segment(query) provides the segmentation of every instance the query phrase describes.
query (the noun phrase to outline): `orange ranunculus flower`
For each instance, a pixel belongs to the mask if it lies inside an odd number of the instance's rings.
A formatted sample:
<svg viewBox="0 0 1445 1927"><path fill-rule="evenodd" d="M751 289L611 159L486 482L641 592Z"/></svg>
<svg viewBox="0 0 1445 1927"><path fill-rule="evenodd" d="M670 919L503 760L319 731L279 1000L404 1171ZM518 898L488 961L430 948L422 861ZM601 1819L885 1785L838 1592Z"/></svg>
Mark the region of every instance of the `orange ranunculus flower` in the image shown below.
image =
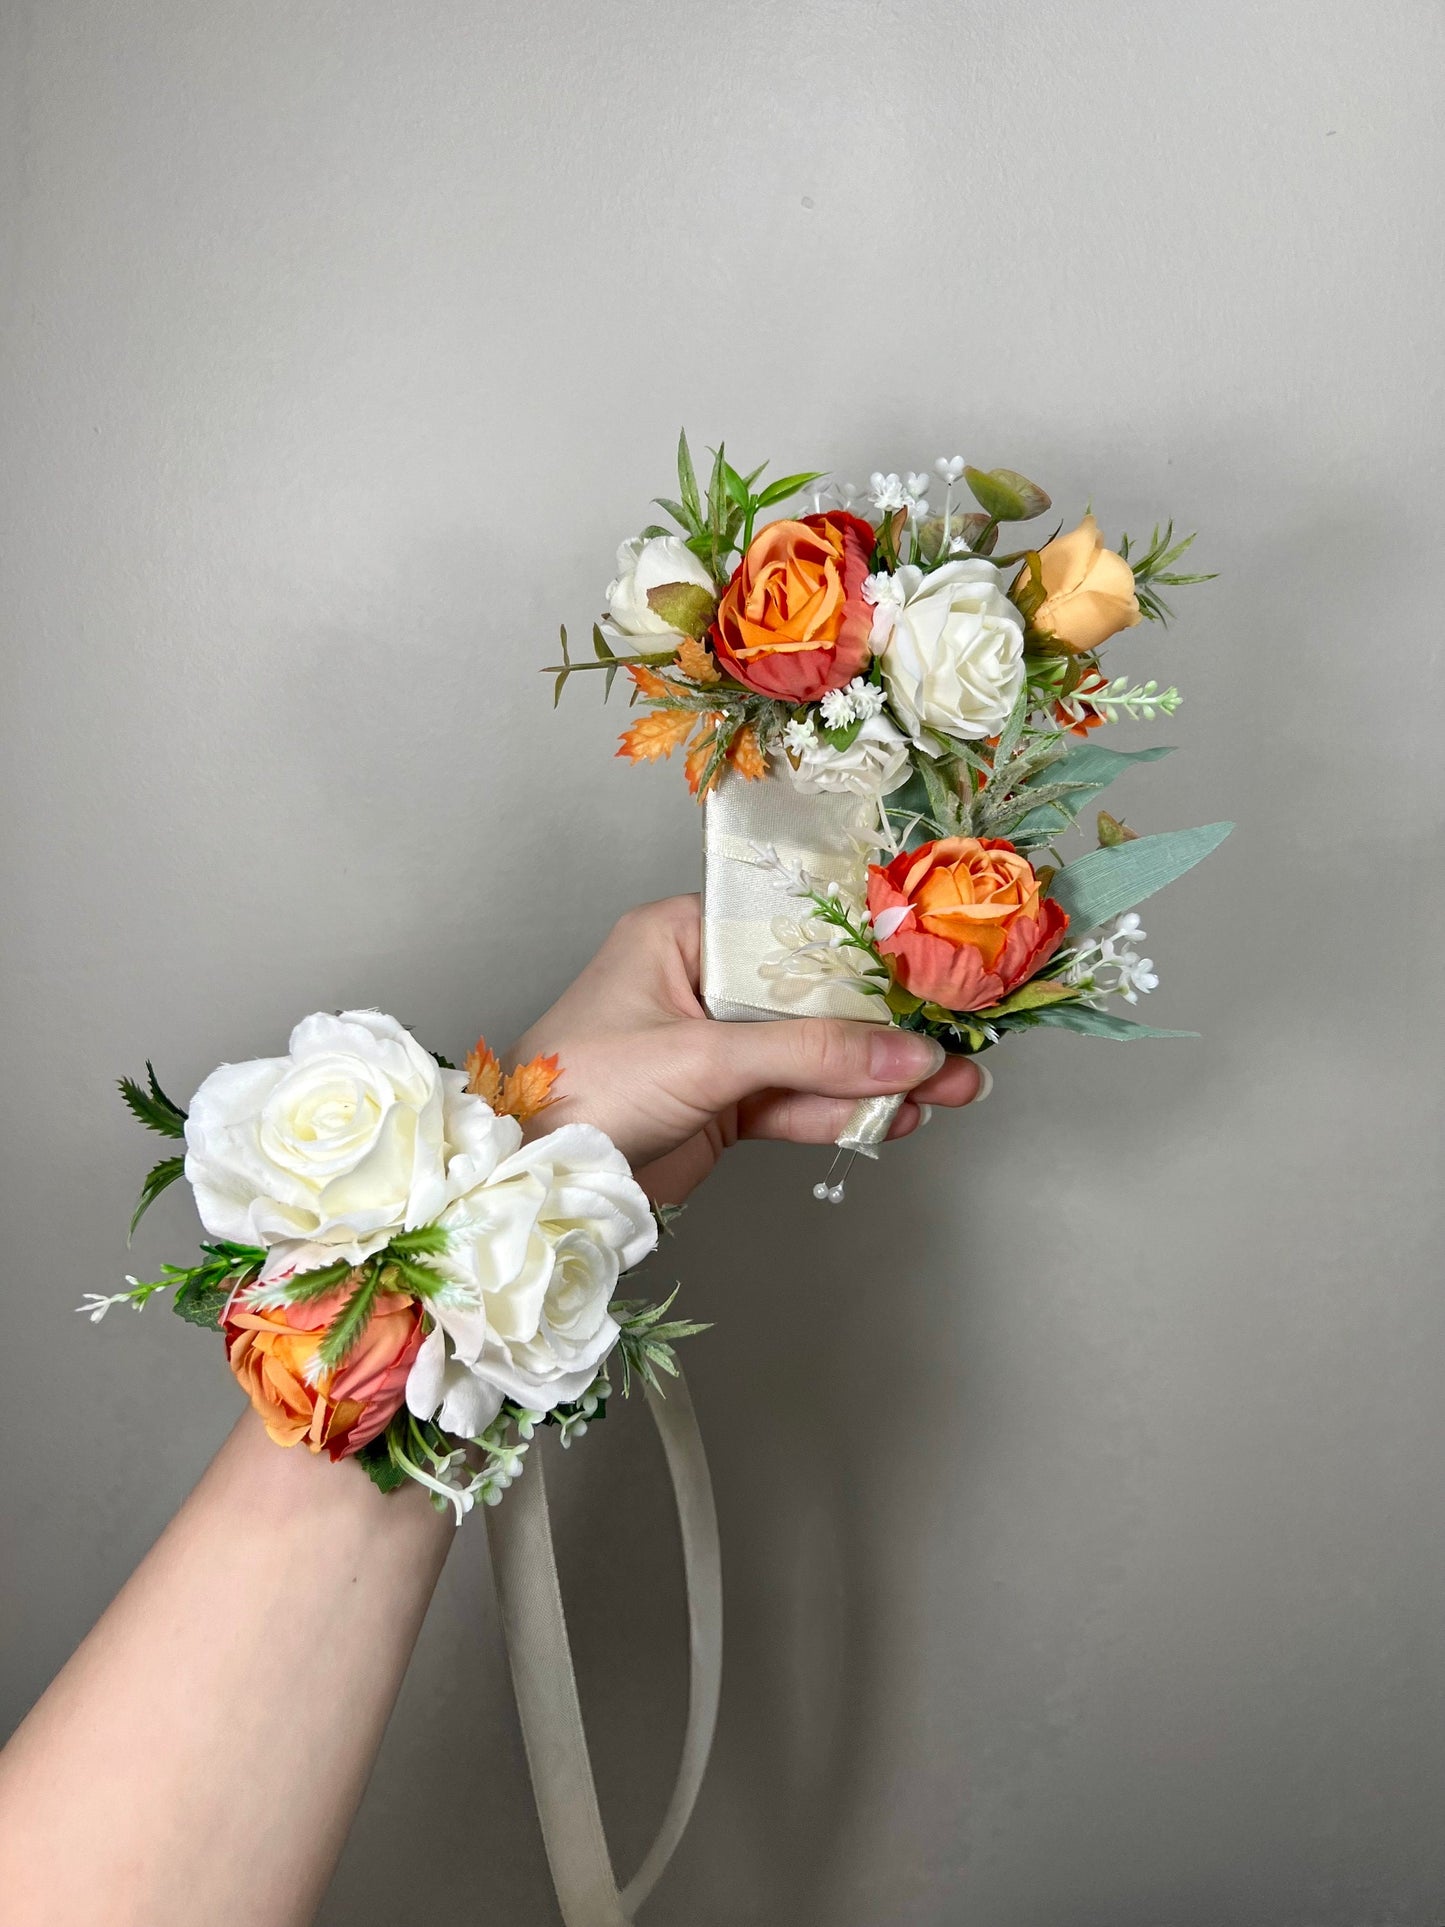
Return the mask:
<svg viewBox="0 0 1445 1927"><path fill-rule="evenodd" d="M870 636L874 611L861 595L876 536L870 524L842 510L769 524L754 538L722 596L709 640L720 668L752 691L791 703L813 702L866 670L871 659Z"/></svg>
<svg viewBox="0 0 1445 1927"><path fill-rule="evenodd" d="M1031 612L1032 627L1046 633L1065 650L1073 654L1086 654L1119 630L1136 625L1141 619L1131 567L1120 555L1104 546L1093 514L1087 514L1076 529L1049 542L1038 555L1045 600ZM1029 579L1026 574L1014 587L1018 588Z"/></svg>
<svg viewBox="0 0 1445 1927"><path fill-rule="evenodd" d="M324 1371L312 1383L306 1374L325 1330L349 1295L350 1286L343 1285L315 1301L268 1310L250 1310L238 1299L224 1318L230 1366L275 1443L291 1447L304 1439L313 1454L325 1449L334 1461L355 1453L383 1430L403 1400L408 1373L423 1340L420 1303L405 1294L379 1294L362 1336L338 1370Z"/></svg>
<svg viewBox="0 0 1445 1927"><path fill-rule="evenodd" d="M1039 881L1028 861L1006 840L957 837L933 841L899 855L885 867L869 866L867 905L879 931L878 950L888 959L897 983L915 996L958 1012L986 1009L1038 973L1058 948L1069 921L1060 905L1042 896Z"/></svg>

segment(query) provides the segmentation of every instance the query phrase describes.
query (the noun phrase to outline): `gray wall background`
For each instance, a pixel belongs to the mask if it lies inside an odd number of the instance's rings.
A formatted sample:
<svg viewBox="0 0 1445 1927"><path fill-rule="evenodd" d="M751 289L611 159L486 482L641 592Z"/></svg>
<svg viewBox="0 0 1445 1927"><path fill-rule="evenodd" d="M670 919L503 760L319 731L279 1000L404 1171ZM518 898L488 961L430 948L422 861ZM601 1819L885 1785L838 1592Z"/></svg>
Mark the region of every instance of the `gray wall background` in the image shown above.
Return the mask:
<svg viewBox="0 0 1445 1927"><path fill-rule="evenodd" d="M276 1049L300 1012L373 1000L448 1049L515 1033L572 974L628 901L696 885L699 827L677 776L612 760L618 718L578 683L555 717L541 676L560 619L583 628L686 423L697 443L854 477L960 450L1037 475L1070 513L1090 497L1111 535L1172 512L1221 579L1181 598L1178 628L1123 640L1117 661L1185 686L1176 757L1114 793L1143 828L1237 817L1233 842L1145 918L1165 980L1152 1012L1204 1038L1128 1052L1059 1035L1009 1044L990 1105L896 1151L836 1214L811 1203L815 1154L746 1147L694 1205L675 1248L690 1310L717 1320L691 1364L719 1480L731 1637L719 1745L695 1825L649 1916L658 1922L1128 1927L1438 1922L1445 1902L1445 1657L1438 1202L1442 8L1432 4L729 4L10 3L0 11L5 703L4 1462L4 1721L17 1719L178 1504L238 1406L222 1361L160 1310L91 1330L69 1307L192 1244L189 1206L173 1196L125 1253L125 1218L148 1151L112 1091L148 1055L182 1096L216 1060ZM325 1919L551 1917L477 1528L461 1534ZM565 1462L561 1549L617 1858L630 1866L661 1809L683 1690L679 1577L655 1443L634 1409Z"/></svg>

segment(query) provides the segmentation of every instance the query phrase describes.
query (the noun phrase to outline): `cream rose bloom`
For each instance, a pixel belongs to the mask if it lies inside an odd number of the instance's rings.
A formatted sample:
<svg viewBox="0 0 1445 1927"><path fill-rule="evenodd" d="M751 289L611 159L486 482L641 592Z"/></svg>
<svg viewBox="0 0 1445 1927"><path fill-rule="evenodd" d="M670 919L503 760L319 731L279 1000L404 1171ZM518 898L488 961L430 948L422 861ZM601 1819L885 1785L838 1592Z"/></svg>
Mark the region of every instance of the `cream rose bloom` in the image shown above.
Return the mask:
<svg viewBox="0 0 1445 1927"><path fill-rule="evenodd" d="M648 591L675 583L703 589L711 598L716 596L716 586L706 568L680 537L668 535L645 539L638 537L624 542L617 551L617 575L607 588L610 623L623 635L634 638L668 637L679 633L648 604Z"/></svg>
<svg viewBox="0 0 1445 1927"><path fill-rule="evenodd" d="M492 1422L507 1397L529 1410L545 1412L582 1396L619 1337L609 1309L619 1276L654 1248L658 1231L649 1204L620 1153L603 1133L588 1125L572 1123L517 1149L440 1214L451 1243L434 1262L449 1282L426 1306L435 1322L409 1374L406 1402L413 1413L465 1438L476 1438Z"/></svg>
<svg viewBox="0 0 1445 1927"><path fill-rule="evenodd" d="M947 563L928 573L912 565L901 566L891 578L874 579L879 589L873 639L894 715L916 743L925 729L967 740L982 739L999 733L1019 694L1025 678L1023 617L1004 591L1000 570L982 558L971 557Z"/></svg>
<svg viewBox="0 0 1445 1927"><path fill-rule="evenodd" d="M796 766L788 755L779 753L775 761L792 786L804 794L839 793L883 796L908 779L908 740L888 718L881 714L865 719L848 749L838 750L816 733L811 743L798 750Z"/></svg>
<svg viewBox="0 0 1445 1927"><path fill-rule="evenodd" d="M216 1238L269 1247L265 1279L340 1261L359 1263L400 1231L432 1222L459 1190L472 1186L517 1146L520 1128L465 1091L464 1073L442 1070L395 1019L373 1010L311 1015L294 1028L287 1055L221 1066L204 1081L192 1100L186 1125L186 1171L204 1227Z"/></svg>

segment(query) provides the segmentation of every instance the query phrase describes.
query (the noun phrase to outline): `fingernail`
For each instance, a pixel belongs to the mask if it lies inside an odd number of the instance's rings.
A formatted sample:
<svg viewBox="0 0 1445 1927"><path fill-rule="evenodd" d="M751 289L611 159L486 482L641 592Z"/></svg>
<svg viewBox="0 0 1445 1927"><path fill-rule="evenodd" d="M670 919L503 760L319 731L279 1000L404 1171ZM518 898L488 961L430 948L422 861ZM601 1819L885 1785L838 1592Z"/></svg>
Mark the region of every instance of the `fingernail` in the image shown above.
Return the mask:
<svg viewBox="0 0 1445 1927"><path fill-rule="evenodd" d="M903 1084L912 1085L922 1081L941 1068L947 1056L941 1045L931 1038L890 1028L878 1031L870 1041L869 1072L875 1081L883 1085Z"/></svg>
<svg viewBox="0 0 1445 1927"><path fill-rule="evenodd" d="M974 1105L980 1104L988 1098L994 1086L994 1077L990 1068L985 1064L975 1060L975 1067L980 1080L978 1088L970 1103Z"/></svg>
<svg viewBox="0 0 1445 1927"><path fill-rule="evenodd" d="M922 1128L930 1123L933 1115L933 1107L926 1103L921 1103L917 1106L919 1113L919 1128Z"/></svg>

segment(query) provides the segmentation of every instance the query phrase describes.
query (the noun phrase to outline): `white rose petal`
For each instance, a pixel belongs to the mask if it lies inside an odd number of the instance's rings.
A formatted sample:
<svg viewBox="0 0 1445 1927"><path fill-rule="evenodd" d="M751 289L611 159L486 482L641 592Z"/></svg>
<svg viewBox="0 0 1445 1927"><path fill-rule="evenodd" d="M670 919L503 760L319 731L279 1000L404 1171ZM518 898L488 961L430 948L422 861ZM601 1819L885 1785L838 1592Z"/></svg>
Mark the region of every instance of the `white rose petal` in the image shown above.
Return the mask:
<svg viewBox="0 0 1445 1927"><path fill-rule="evenodd" d="M658 1232L649 1204L621 1154L601 1132L581 1124L566 1126L518 1148L443 1212L440 1221L451 1235L448 1250L436 1261L449 1283L428 1305L436 1323L407 1380L409 1409L465 1436L477 1436L445 1416L497 1411L504 1396L541 1413L585 1394L619 1335L609 1308L620 1275L653 1249ZM462 1382L469 1376L480 1389L469 1395Z"/></svg>
<svg viewBox="0 0 1445 1927"><path fill-rule="evenodd" d="M916 743L926 728L971 741L994 735L1002 728L1024 683L1024 619L1004 592L1002 572L980 557L950 562L927 574L911 564L900 567L895 577L903 598L880 652L882 672L894 713Z"/></svg>
<svg viewBox="0 0 1445 1927"><path fill-rule="evenodd" d="M888 793L908 779L909 741L884 714L869 715L847 749L837 750L820 737L801 749L796 766L786 755L778 759L778 766L795 788L805 794L834 793L880 795Z"/></svg>
<svg viewBox="0 0 1445 1927"><path fill-rule="evenodd" d="M519 1127L467 1093L462 1072L444 1072L395 1019L371 1010L333 1016L319 1012L295 1026L286 1056L220 1067L204 1081L191 1103L186 1129L186 1171L204 1227L215 1237L269 1248L264 1277L308 1270L342 1259L357 1264L398 1231L431 1222L459 1187L472 1185L517 1147Z"/></svg>
<svg viewBox="0 0 1445 1927"><path fill-rule="evenodd" d="M670 636L678 634L647 602L648 590L672 584L688 584L716 594L716 586L707 570L680 537L668 535L646 539L635 537L621 544L617 557L618 575L607 588L610 624L623 635L635 638Z"/></svg>

